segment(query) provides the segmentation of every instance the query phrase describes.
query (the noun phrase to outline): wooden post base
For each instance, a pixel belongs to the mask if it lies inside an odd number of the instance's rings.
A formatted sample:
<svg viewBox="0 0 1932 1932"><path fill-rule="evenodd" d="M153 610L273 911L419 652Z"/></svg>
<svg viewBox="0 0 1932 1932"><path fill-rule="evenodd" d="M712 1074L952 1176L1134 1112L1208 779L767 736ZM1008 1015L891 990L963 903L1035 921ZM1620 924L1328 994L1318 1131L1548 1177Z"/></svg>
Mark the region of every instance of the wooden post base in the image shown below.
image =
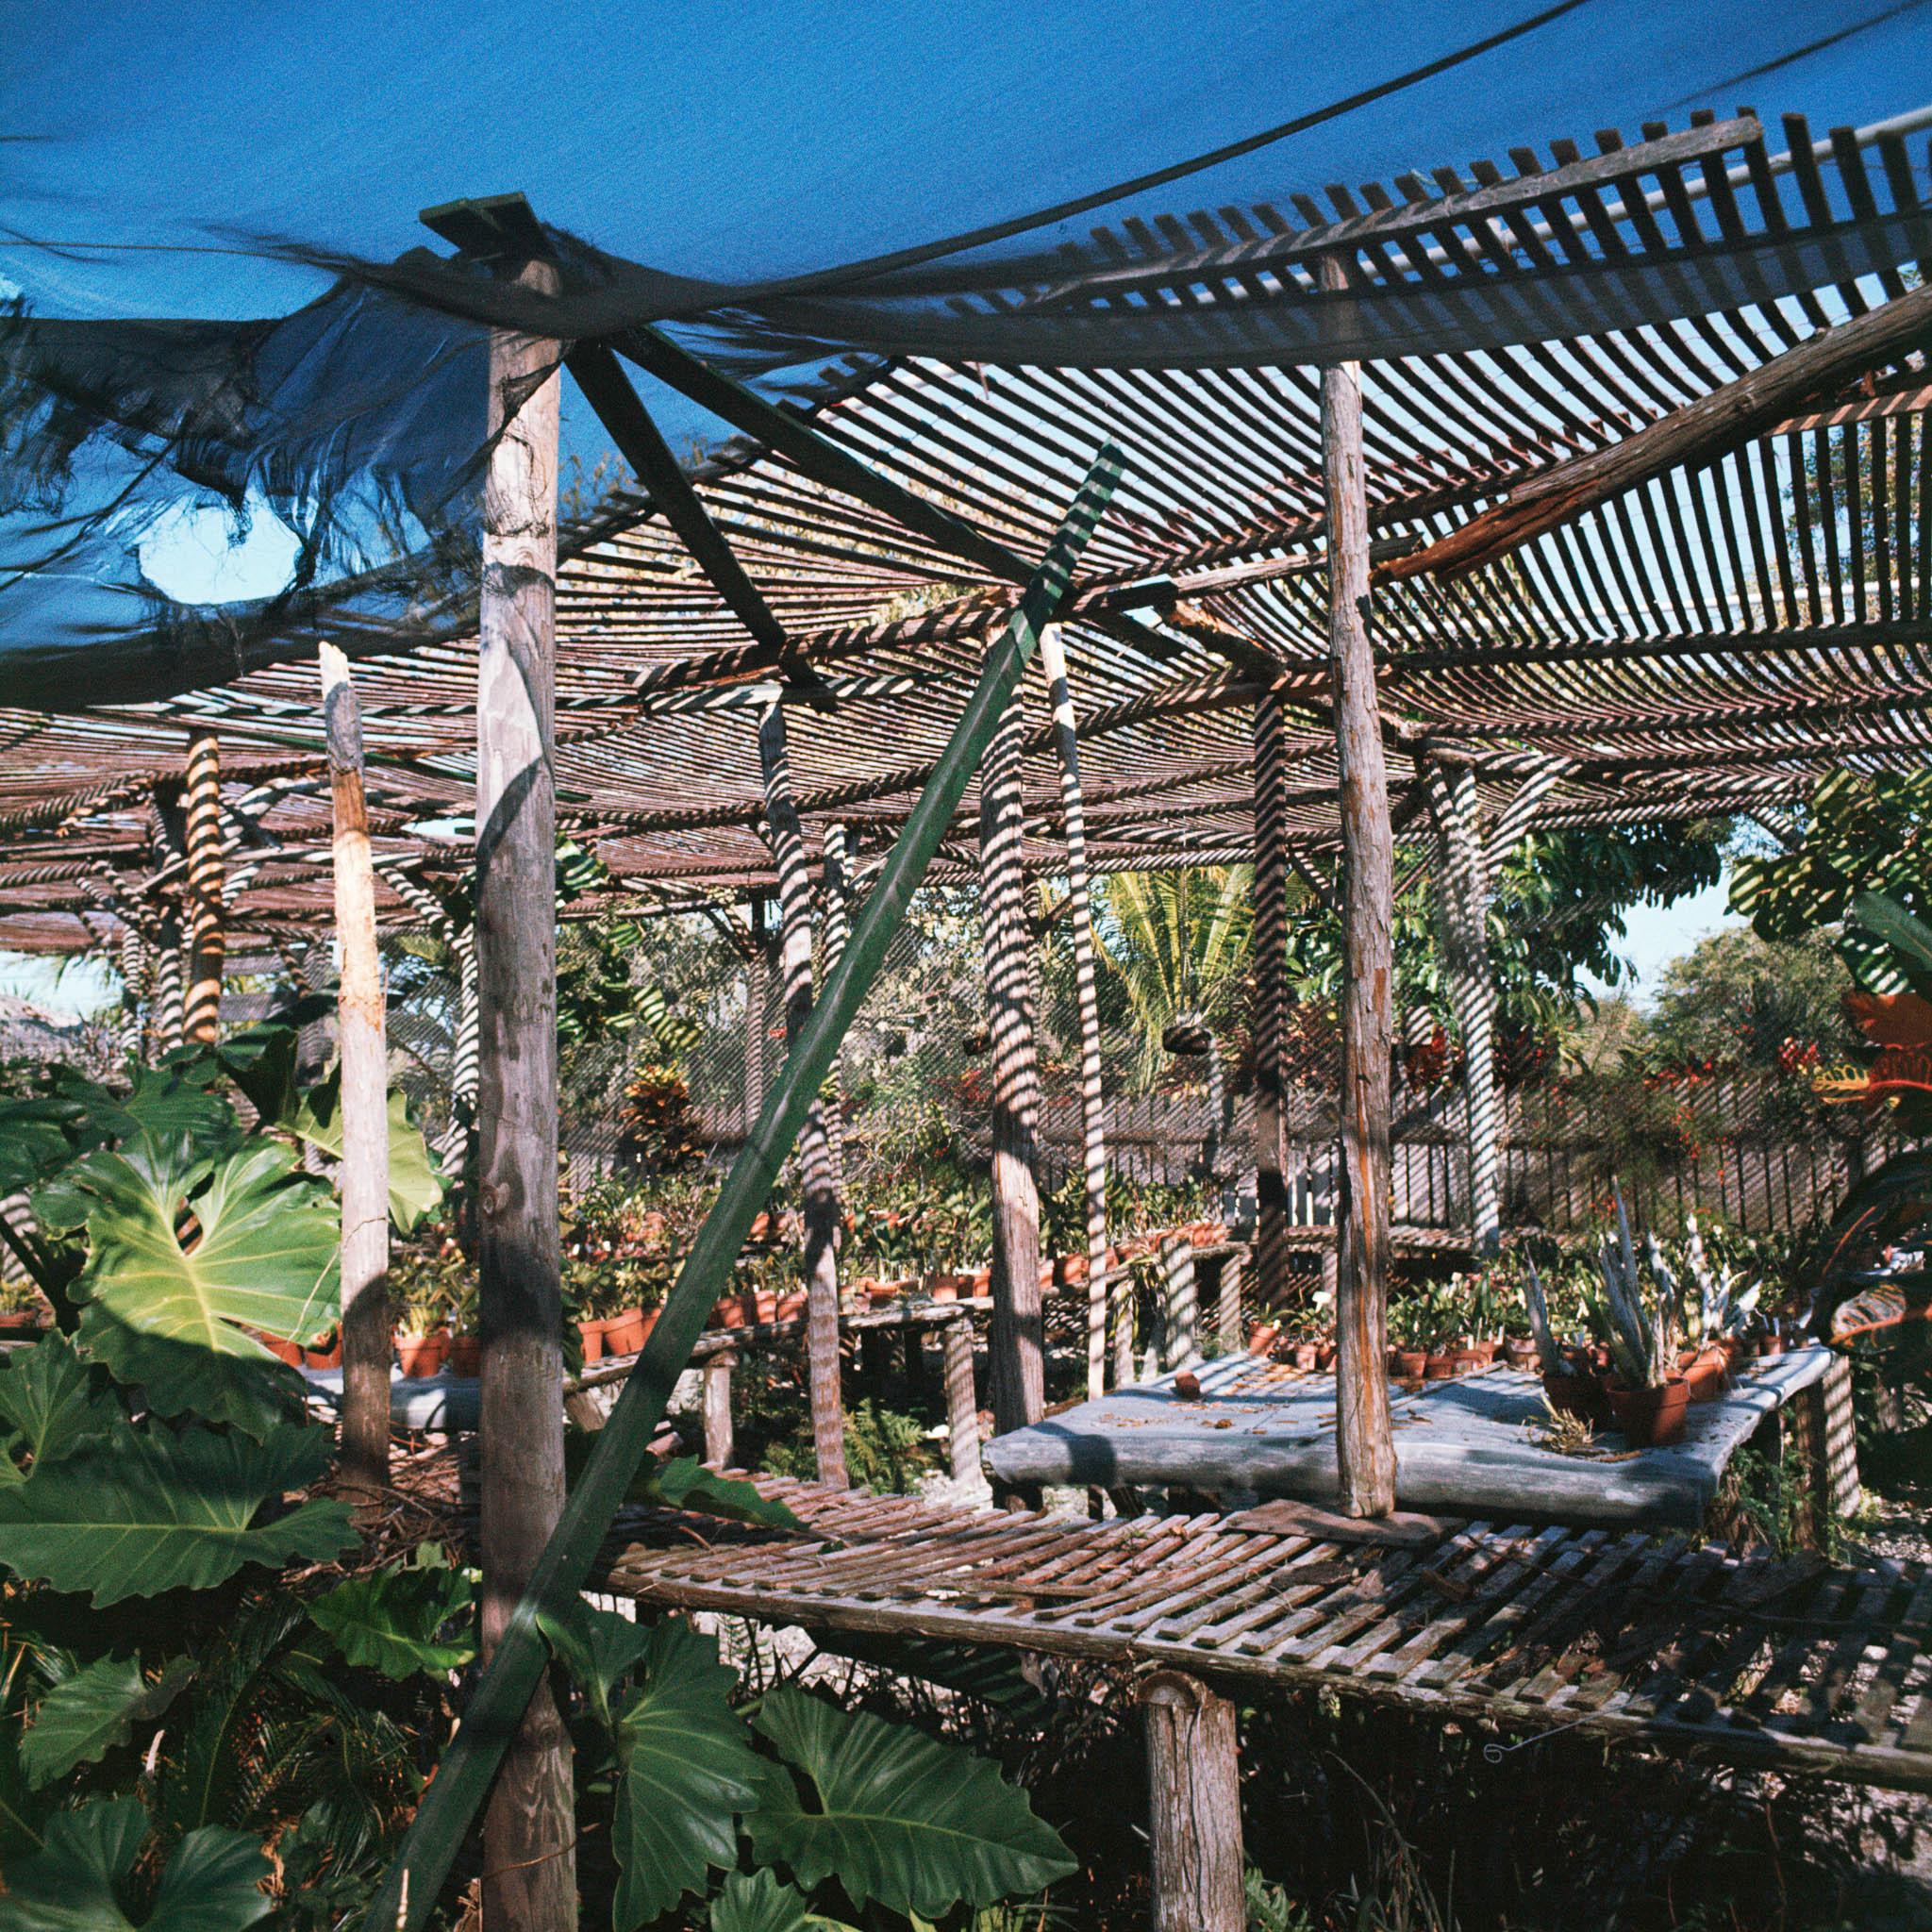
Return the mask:
<svg viewBox="0 0 1932 1932"><path fill-rule="evenodd" d="M1160 1670L1144 1680L1140 1694L1145 1716L1149 1781L1154 1932L1245 1932L1242 1839L1240 1805L1237 1718L1234 1706L1190 1674Z"/></svg>
<svg viewBox="0 0 1932 1932"><path fill-rule="evenodd" d="M972 1482L978 1477L980 1454L978 1404L974 1377L974 1338L972 1316L963 1314L945 1327L942 1334L942 1365L948 1413L951 1473L956 1482Z"/></svg>

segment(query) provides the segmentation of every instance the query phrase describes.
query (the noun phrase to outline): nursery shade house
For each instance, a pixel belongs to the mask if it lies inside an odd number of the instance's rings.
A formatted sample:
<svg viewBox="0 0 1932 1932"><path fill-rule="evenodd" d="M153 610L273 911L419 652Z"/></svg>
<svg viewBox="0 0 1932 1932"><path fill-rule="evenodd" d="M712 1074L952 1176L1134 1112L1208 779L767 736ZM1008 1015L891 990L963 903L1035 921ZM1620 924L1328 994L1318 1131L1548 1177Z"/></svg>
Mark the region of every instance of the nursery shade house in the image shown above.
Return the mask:
<svg viewBox="0 0 1932 1932"><path fill-rule="evenodd" d="M1931 112L1917 8L1664 8L1641 0L1574 0L1544 9L1455 5L1364 37L1350 8L1303 9L1264 53L1241 9L1186 9L1204 49L1163 112L1151 18L1105 46L1073 23L1009 77L1010 142L930 87L923 109L813 102L815 173L779 134L734 137L759 191L651 194L626 158L620 69L584 57L596 8L563 31L503 141L431 170L414 72L322 75L289 109L299 190L235 214L190 195L150 232L61 224L58 175L5 262L21 293L1 326L8 487L0 512L0 947L115 956L187 1038L216 1027L224 960L341 940L345 1203L380 1135L383 1091L352 1092L352 974L379 928L461 931L477 1059L485 1676L371 1924L422 1924L490 1780L505 1923L556 1924L569 1789L535 1618L584 1582L729 1263L796 1141L808 1234L838 1207L817 1093L917 885L973 886L985 936L995 1208L989 1374L999 1429L1037 1424L1042 1409L1028 880L1065 881L1089 983L1088 881L1104 873L1254 865L1258 1274L1286 1268L1279 1130L1290 880L1329 904L1343 929L1335 1500L1349 1517L1386 1518L1397 1501L1384 1358L1394 907L1416 850L1441 891L1468 1099L1470 1246L1499 1236L1486 908L1493 870L1531 831L1753 818L1774 839L1824 773L1924 767L1932 684ZM599 862L570 915L777 902L790 1055L584 1474L564 1495L557 1305L554 854L562 834ZM286 581L219 604L164 593L169 530L212 505L288 536ZM396 112L406 189L382 207L321 202L330 89L368 85ZM1110 1375L1103 1147L1089 1144L1092 1391ZM591 503L558 502L571 450L615 450L627 479ZM891 150L936 171L923 205L851 190ZM781 92L858 53L835 37L785 79L758 66L770 125L790 125ZM837 1280L811 1272L811 1351L837 1362ZM489 67L484 30L453 20L439 71ZM345 1319L349 1406L387 1335L362 1337ZM1099 1049L1086 1041L1082 1098L1098 1128ZM458 109L503 109L482 81L456 81ZM1077 54L1080 110L1047 126ZM344 1253L345 1294L382 1273Z"/></svg>

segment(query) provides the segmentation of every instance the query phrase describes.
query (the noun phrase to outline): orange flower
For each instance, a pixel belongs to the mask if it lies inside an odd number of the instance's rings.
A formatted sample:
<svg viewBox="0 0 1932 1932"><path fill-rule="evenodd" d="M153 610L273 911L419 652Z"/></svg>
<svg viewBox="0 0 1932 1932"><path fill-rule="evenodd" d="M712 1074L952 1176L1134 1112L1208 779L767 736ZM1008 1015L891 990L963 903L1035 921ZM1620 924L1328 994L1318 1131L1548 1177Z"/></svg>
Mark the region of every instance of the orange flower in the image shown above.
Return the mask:
<svg viewBox="0 0 1932 1932"><path fill-rule="evenodd" d="M1932 1047L1932 1003L1914 992L1881 994L1854 991L1843 996L1847 1013L1870 1041L1886 1049Z"/></svg>

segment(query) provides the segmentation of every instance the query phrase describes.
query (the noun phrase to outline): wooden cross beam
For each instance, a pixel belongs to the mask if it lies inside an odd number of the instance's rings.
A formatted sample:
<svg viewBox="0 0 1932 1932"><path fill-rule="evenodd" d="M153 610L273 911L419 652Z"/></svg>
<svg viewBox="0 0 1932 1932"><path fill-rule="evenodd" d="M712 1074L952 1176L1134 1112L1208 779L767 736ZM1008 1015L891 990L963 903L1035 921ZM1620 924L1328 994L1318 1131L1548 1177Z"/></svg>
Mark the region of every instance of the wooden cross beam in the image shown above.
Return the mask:
<svg viewBox="0 0 1932 1932"><path fill-rule="evenodd" d="M1383 564L1375 575L1384 583L1423 575L1457 575L1496 559L1552 528L1670 469L1702 465L1764 430L1798 405L1863 374L1886 366L1932 341L1932 283L1807 340L1758 368L1610 446L1572 458L1514 488L1504 501L1423 550Z"/></svg>

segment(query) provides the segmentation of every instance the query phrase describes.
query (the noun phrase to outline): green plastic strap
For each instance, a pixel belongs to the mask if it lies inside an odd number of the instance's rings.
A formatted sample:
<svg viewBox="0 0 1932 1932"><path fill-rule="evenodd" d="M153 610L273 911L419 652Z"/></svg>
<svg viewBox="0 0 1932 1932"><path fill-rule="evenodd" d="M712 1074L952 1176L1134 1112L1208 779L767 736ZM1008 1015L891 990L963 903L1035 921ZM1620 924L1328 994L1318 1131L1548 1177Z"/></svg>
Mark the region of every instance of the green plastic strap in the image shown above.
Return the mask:
<svg viewBox="0 0 1932 1932"><path fill-rule="evenodd" d="M1074 566L1114 491L1124 458L1111 442L1103 448L990 657L984 673L855 924L849 941L696 1239L644 1350L628 1378L487 1668L363 1924L364 1932L416 1932L427 1923L464 1840L548 1660L538 1620L542 1607L566 1604L580 1591L719 1294L864 1000L1044 627L1056 616L1070 588Z"/></svg>

